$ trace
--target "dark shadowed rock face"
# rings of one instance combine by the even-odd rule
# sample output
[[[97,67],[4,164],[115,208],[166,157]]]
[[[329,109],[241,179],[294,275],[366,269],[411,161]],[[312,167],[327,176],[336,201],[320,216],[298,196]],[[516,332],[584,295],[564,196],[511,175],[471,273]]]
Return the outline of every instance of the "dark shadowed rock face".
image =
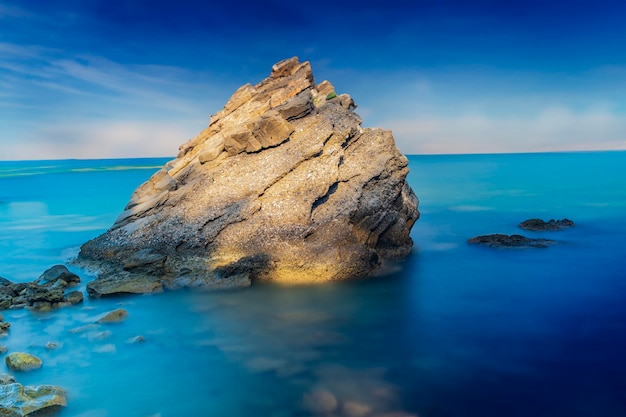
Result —
[[[328,281],[372,274],[386,260],[407,255],[411,249],[410,229],[419,216],[418,201],[405,179],[408,172],[407,160],[398,150],[390,131],[379,129],[363,129],[353,100],[346,94],[336,95],[332,84],[326,81],[316,86],[309,63],[293,58],[274,65],[270,76],[255,86],[245,85],[238,89],[220,112],[212,116],[208,128],[182,146],[177,157],[136,190],[127,206],[110,230],[82,246],[77,262],[98,271],[99,277],[87,286],[92,297],[122,292],[133,293],[154,292],[182,286],[220,288],[246,287],[254,279],[294,282]]]
[[[535,231],[553,231],[560,230],[564,228],[574,227],[574,222],[568,219],[556,220],[552,219],[546,222],[546,221],[539,219],[530,219],[526,220],[519,224],[519,227],[526,230]]]
[[[472,238],[467,241],[471,244],[476,244],[499,248],[545,248],[557,242],[549,239],[534,238],[530,238],[520,235],[515,234],[511,235],[499,234],[492,234],[488,235],[483,235]]]
[[[83,298],[82,292],[77,290],[71,291],[71,287],[78,285],[81,281],[79,276],[71,272],[63,265],[56,265],[45,271],[36,281],[25,283],[14,283],[5,278],[0,278],[0,310],[11,308],[27,307],[42,310],[70,305],[82,302]]]

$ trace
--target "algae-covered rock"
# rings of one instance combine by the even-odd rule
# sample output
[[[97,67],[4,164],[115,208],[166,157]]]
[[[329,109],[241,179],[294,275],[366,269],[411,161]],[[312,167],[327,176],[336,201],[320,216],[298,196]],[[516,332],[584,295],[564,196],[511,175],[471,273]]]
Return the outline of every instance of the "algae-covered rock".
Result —
[[[41,368],[42,364],[42,360],[35,356],[27,353],[21,352],[12,352],[5,357],[5,362],[9,369],[16,371],[28,371],[36,369]]]
[[[0,384],[0,416],[15,417],[32,416],[36,415],[41,416],[51,416],[67,405],[67,393],[61,388],[50,385],[24,386],[18,383]]]

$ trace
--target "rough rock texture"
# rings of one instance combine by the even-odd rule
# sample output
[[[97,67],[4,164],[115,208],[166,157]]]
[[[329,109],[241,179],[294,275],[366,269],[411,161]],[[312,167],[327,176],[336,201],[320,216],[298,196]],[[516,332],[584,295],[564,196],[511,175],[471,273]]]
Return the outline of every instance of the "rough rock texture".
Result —
[[[8,368],[15,371],[28,371],[36,369],[41,368],[42,364],[42,360],[35,356],[27,353],[19,352],[14,352],[9,354],[5,357],[5,361]]]
[[[10,327],[11,326],[9,322],[4,321],[4,317],[1,313],[0,315],[0,335],[7,333]]]
[[[41,285],[60,285],[64,287],[76,285],[80,283],[80,277],[70,271],[63,265],[55,265],[44,272],[35,282],[36,284]],[[62,281],[61,285],[58,283]]]
[[[533,238],[528,238],[524,236],[515,234],[511,235],[499,234],[491,234],[489,235],[483,235],[472,238],[468,240],[468,243],[473,244],[479,244],[491,247],[502,248],[545,248],[557,242],[549,239]]]
[[[553,231],[560,230],[564,228],[574,227],[574,222],[568,219],[556,220],[552,219],[546,222],[546,221],[539,219],[530,219],[526,220],[519,224],[519,227],[526,230],[535,231]]]
[[[0,385],[4,385],[11,384],[16,382],[15,377],[9,374],[5,373],[0,373]]]
[[[347,94],[337,95],[328,80],[316,87],[309,63],[292,58],[274,65],[270,76],[255,86],[245,85],[237,90],[221,111],[211,117],[210,125],[195,138],[182,145],[178,156],[137,189],[125,209],[107,232],[82,246],[77,262],[98,272],[98,278],[87,286],[90,296],[100,296],[115,293],[146,293],[186,286],[194,287],[227,288],[246,286],[254,279],[294,282],[328,281],[372,274],[384,260],[406,256],[412,248],[410,229],[419,216],[417,198],[405,180],[408,171],[407,160],[398,150],[390,131],[379,129],[363,129],[353,101]]]
[[[68,287],[77,286],[80,282],[80,277],[71,272],[63,265],[56,265],[45,271],[36,281],[24,283],[14,283],[5,278],[0,278],[0,310],[11,308],[27,307],[41,310],[65,306],[81,302],[83,297],[82,292],[67,290]]]
[[[9,383],[0,385],[0,416],[14,417],[52,415],[67,405],[66,392],[62,389],[58,387],[49,385],[25,386],[18,383]]]

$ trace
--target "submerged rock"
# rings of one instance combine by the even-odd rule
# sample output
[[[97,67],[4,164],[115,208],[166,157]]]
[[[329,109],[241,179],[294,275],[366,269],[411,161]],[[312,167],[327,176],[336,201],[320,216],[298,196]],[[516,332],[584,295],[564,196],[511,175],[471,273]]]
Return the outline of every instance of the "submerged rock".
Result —
[[[489,235],[483,235],[472,238],[468,240],[468,243],[484,245],[491,247],[502,248],[545,248],[557,242],[549,239],[532,238],[528,238],[524,236],[515,234],[511,235],[499,234],[491,234]]]
[[[132,337],[126,340],[126,343],[131,344],[142,343],[146,341],[145,337],[142,335],[137,335],[139,336]]]
[[[564,228],[574,227],[574,222],[568,219],[556,220],[552,219],[547,222],[541,219],[528,219],[519,224],[519,227],[526,230],[535,231],[553,231],[560,230]]]
[[[25,386],[18,383],[10,383],[0,385],[0,415],[14,417],[41,415],[48,416],[66,406],[67,406],[66,392],[61,388],[49,385]]]
[[[69,303],[73,305],[76,304],[83,302],[84,296],[82,292],[80,291],[72,291],[65,295],[65,300]]]
[[[324,389],[319,389],[317,390],[305,393],[303,397],[303,405],[306,410],[315,414],[326,415],[330,414],[338,408],[338,401],[335,395],[329,391]]]
[[[50,341],[46,343],[44,347],[48,350],[55,350],[60,348],[64,345],[60,342]]]
[[[348,401],[343,404],[342,409],[342,414],[348,417],[364,417],[371,413],[371,407],[367,405],[352,401]]]
[[[6,364],[9,369],[16,371],[28,371],[40,368],[43,364],[41,359],[33,355],[27,353],[19,352],[14,352],[7,355],[5,359]]]
[[[105,323],[118,323],[124,321],[129,316],[128,312],[124,309],[117,309],[107,313],[96,321],[96,323],[104,324]]]
[[[403,257],[412,250],[410,230],[419,216],[418,200],[406,181],[408,160],[398,150],[390,131],[362,127],[354,102],[347,94],[337,95],[329,81],[315,84],[310,64],[292,57],[273,66],[271,76],[254,86],[247,84],[238,89],[220,112],[212,116],[208,128],[182,146],[177,158],[169,163],[136,190],[125,209],[107,232],[83,245],[76,262],[97,271],[99,277],[87,285],[88,293],[95,297],[117,293],[149,293],[181,287],[229,288],[247,286],[254,279],[293,282],[329,281],[367,275],[377,272],[385,260]]]

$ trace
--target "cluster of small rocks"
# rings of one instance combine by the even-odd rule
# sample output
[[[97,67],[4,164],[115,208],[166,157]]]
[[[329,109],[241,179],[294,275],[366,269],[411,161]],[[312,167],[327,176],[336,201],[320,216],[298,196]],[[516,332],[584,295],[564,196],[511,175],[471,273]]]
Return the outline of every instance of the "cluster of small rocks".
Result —
[[[67,395],[65,390],[59,387],[51,385],[43,385],[25,386],[17,382],[15,376],[5,373],[0,373],[0,415],[5,416],[17,417],[39,415],[51,415],[67,405]],[[41,368],[43,363],[41,359],[33,355],[22,352],[13,352],[5,357],[5,362],[9,370],[15,372],[27,372]]]
[[[14,417],[41,415],[49,416],[58,411],[63,407],[67,406],[67,395],[66,391],[59,387],[51,385],[43,385],[25,386],[17,382],[14,376],[6,373],[0,373],[0,415]],[[41,366],[41,360],[33,356],[23,353],[13,353],[6,358],[7,367],[14,371],[26,371],[37,368]]]
[[[7,373],[0,373],[0,416],[20,417],[25,416],[44,415],[48,416],[56,414],[63,407],[67,406],[67,392],[62,388],[51,385],[43,385],[25,386],[16,382],[16,377]],[[99,340],[110,337],[112,332],[107,330],[100,331],[99,326],[126,321],[129,315],[127,310],[120,308],[103,314],[89,324],[67,331],[72,334],[87,332],[89,340]],[[41,358],[26,352],[10,352],[5,357],[5,363],[8,370],[15,373],[22,373],[40,369],[44,364]],[[48,350],[62,349],[63,343],[50,341],[44,346]],[[144,336],[139,335],[127,340],[127,343],[140,343],[145,341]],[[99,352],[109,352],[111,346],[115,352],[114,345],[104,345],[94,351]],[[5,354],[9,351],[8,347],[0,345],[0,353]],[[4,323],[8,324],[0,313],[0,328]],[[57,283],[60,279],[51,280]]]
[[[56,265],[47,270],[37,279],[31,282],[25,283],[15,283],[5,278],[0,277],[0,310],[12,308],[20,308],[27,307],[35,309],[43,310],[77,304],[83,301],[84,296],[82,291],[70,290],[81,282],[80,277],[70,271],[64,265]],[[2,326],[0,323],[0,331],[2,331]]]
[[[487,235],[481,235],[468,239],[468,243],[473,244],[478,244],[490,247],[499,248],[546,248],[556,243],[554,240],[542,238],[531,238],[517,234],[508,235],[504,234],[491,234]],[[529,219],[520,223],[518,226],[523,229],[531,231],[555,231],[574,226],[574,222],[568,219],[556,220],[553,219],[546,221],[539,219]]]

